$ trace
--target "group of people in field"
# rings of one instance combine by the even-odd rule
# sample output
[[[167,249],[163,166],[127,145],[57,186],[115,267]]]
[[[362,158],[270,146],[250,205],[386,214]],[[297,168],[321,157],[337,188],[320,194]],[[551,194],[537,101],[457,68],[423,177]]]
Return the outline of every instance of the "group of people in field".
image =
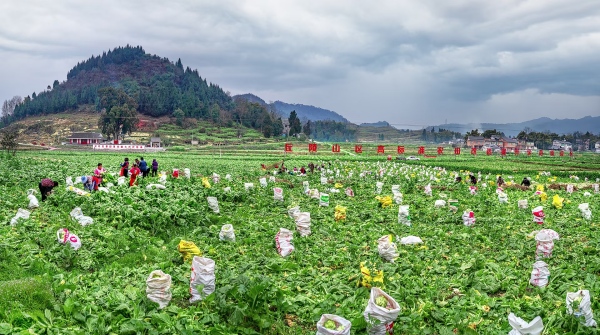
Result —
[[[119,175],[123,177],[129,177],[129,187],[136,185],[138,176],[142,176],[144,179],[150,172],[153,177],[157,176],[159,166],[157,160],[153,159],[152,163],[149,166],[143,157],[137,158],[130,169],[129,158],[126,157],[120,165],[121,167]],[[85,190],[92,191],[97,191],[99,186],[102,184],[103,178],[106,171],[102,163],[98,163],[97,167],[91,176],[82,176],[81,181]],[[42,201],[46,200],[47,196],[51,194],[53,188],[59,185],[59,183],[49,178],[43,178],[38,185],[42,197]]]
[[[315,170],[320,171],[326,169],[325,163],[317,164],[315,165],[312,161],[308,165],[308,171],[304,165],[299,168],[295,166],[290,171],[284,164],[282,161],[281,164],[276,165],[273,167],[278,168],[278,173],[283,174],[288,173],[291,175],[299,174],[300,175],[305,175],[309,171],[313,174]],[[331,168],[331,162],[327,162],[329,168]],[[265,169],[265,165],[263,163],[262,168]]]
[[[530,179],[528,177],[524,177],[521,183],[521,186],[530,187],[531,183]],[[501,187],[502,186],[506,184],[504,180],[501,175],[496,179],[496,184]],[[469,177],[469,181],[472,185],[476,185],[477,183],[477,179],[474,174],[470,174]],[[462,178],[461,176],[457,176],[455,180],[458,183],[462,182]]]

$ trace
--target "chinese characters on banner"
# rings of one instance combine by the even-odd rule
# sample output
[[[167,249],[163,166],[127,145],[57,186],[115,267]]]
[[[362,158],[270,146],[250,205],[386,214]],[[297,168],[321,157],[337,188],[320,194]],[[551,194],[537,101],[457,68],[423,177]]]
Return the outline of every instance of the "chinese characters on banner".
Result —
[[[292,152],[292,144],[290,143],[286,143],[285,146],[285,152]]]
[[[501,148],[501,154],[502,156],[506,156],[506,152],[507,152],[506,148]]]
[[[486,151],[486,155],[492,155],[492,149],[491,148],[487,148]]]
[[[309,152],[317,152],[317,144],[315,143],[309,143],[309,148],[308,146]]]
[[[520,151],[519,148],[515,148],[514,150],[514,154],[517,155],[519,155]]]
[[[470,150],[471,155],[476,155],[476,150],[478,150],[474,147],[473,146]],[[459,153],[457,154],[460,154],[460,150]],[[456,149],[455,150],[456,152]]]
[[[543,156],[543,150],[539,150],[539,156]]]
[[[355,145],[355,153],[362,153],[362,145]]]
[[[419,155],[423,155],[425,151],[425,150],[424,146],[420,146],[418,149],[418,153]]]
[[[530,156],[531,156],[532,152],[529,148],[527,151],[527,155]]]
[[[569,156],[572,157],[573,157],[573,153],[572,149],[569,153]]]
[[[454,154],[456,155],[460,155],[461,150],[460,149],[459,147],[455,148],[454,149]],[[474,149],[473,147],[472,151]],[[473,151],[472,152],[473,154]]]
[[[564,155],[564,150],[560,150],[559,155],[561,157],[565,156]]]
[[[438,147],[437,149],[437,153],[438,155],[442,155],[443,153],[443,147]]]
[[[554,150],[550,150],[550,152],[549,152],[551,157],[554,157]]]
[[[377,148],[377,152],[378,154],[381,153],[383,154],[384,152],[384,147],[383,145],[379,145]]]
[[[405,151],[404,146],[398,146],[397,149],[397,153],[400,154],[404,154]]]
[[[337,153],[341,152],[340,151],[340,147],[339,144],[334,144],[332,147],[332,152]]]

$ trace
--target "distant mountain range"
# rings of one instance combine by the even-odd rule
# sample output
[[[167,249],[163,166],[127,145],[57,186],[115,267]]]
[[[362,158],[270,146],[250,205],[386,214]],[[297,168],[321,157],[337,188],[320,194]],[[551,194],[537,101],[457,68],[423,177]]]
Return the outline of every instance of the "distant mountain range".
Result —
[[[285,118],[289,117],[290,112],[295,110],[300,120],[309,120],[314,121],[327,120],[331,120],[339,122],[349,123],[349,121],[341,115],[333,111],[309,105],[297,104],[292,104],[280,101],[275,101],[274,104],[276,111],[279,115]],[[250,102],[258,103],[268,108],[269,110],[269,104],[259,97],[250,93],[237,95],[233,98],[243,98]]]
[[[579,119],[552,119],[545,117],[517,123],[478,123],[460,124],[454,123],[438,125],[434,128],[441,128],[462,133],[477,129],[481,132],[486,130],[495,129],[503,133],[508,136],[515,136],[520,132],[527,128],[531,131],[541,132],[548,131],[552,133],[563,134],[573,133],[578,131],[583,133],[588,132],[596,134],[600,131],[600,116],[593,117],[587,116]]]
[[[379,122],[369,123],[361,123],[360,126],[365,127],[390,127],[391,125],[386,121],[377,121]]]

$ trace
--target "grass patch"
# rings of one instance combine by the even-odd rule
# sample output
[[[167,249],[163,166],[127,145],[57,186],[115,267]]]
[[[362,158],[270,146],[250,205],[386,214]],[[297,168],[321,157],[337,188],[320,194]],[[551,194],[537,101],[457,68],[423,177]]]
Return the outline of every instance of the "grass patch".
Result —
[[[31,277],[0,282],[0,310],[7,311],[14,309],[39,310],[43,310],[51,307],[54,300],[54,296],[49,282],[41,277]]]

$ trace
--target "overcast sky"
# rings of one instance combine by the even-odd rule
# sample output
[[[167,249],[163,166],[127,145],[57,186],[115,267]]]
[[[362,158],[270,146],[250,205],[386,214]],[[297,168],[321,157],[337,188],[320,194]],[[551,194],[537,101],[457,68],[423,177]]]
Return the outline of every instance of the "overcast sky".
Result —
[[[180,57],[184,65],[198,70],[201,76],[234,94],[253,93],[266,100],[305,104],[333,110],[355,123],[385,120],[404,129],[411,125],[430,125],[448,122],[518,122],[544,116],[555,118],[576,118],[600,115],[600,0],[478,0],[392,0],[386,1],[324,0],[213,0],[142,0],[113,0],[93,1],[67,0],[5,0],[0,3],[0,101],[16,95],[26,96],[42,90],[56,79],[64,81],[68,71],[78,62],[118,46],[141,45],[146,51],[175,61]]]

